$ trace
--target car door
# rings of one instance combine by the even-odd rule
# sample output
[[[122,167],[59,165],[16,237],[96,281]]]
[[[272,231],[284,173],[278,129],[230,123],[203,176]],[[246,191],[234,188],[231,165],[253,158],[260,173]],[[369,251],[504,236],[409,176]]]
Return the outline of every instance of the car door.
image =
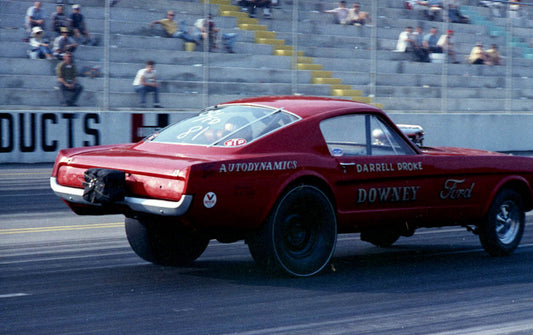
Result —
[[[323,120],[319,125],[332,157],[337,162],[333,182],[340,225],[361,227],[376,224],[406,223],[413,220],[422,220],[427,217],[428,207],[431,203],[431,182],[424,172],[423,156],[416,151],[389,121],[374,113],[363,114],[359,113],[339,116]]]

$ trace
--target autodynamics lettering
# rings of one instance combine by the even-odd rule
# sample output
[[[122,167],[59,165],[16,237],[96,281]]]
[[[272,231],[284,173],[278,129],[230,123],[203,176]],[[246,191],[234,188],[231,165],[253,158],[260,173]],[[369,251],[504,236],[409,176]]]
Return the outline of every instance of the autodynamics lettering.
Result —
[[[445,181],[443,187],[445,188],[439,193],[439,197],[443,200],[450,199],[454,200],[457,199],[469,199],[472,197],[472,193],[475,183],[471,183],[470,187],[461,187],[465,181],[464,179],[460,180],[454,179],[449,179]]]
[[[222,163],[219,168],[219,173],[245,172],[271,171],[275,171],[290,170],[297,169],[297,161],[268,161],[264,162],[251,162],[229,163]]]
[[[377,203],[391,203],[402,202],[417,201],[417,193],[421,186],[405,186],[403,187],[394,187],[372,188],[359,188],[357,191],[357,204],[370,203],[370,204]]]

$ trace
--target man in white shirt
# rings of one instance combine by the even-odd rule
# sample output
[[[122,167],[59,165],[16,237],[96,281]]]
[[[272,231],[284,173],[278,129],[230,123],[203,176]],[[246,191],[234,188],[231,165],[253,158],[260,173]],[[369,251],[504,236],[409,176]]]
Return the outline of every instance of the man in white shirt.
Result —
[[[140,107],[146,107],[146,97],[147,93],[152,92],[154,93],[154,108],[162,108],[159,102],[159,86],[156,79],[156,72],[154,68],[156,62],[149,60],[146,64],[145,68],[141,69],[137,72],[136,76],[133,82],[134,89],[140,96]]]

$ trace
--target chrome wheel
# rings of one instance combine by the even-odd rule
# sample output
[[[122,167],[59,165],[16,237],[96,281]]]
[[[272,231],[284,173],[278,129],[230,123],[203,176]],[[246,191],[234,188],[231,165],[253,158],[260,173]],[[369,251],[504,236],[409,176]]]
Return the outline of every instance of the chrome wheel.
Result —
[[[511,254],[518,246],[524,231],[525,221],[525,216],[522,198],[519,193],[511,189],[504,189],[497,194],[490,207],[485,220],[479,226],[479,235],[480,241],[486,252],[493,256],[505,256]]]

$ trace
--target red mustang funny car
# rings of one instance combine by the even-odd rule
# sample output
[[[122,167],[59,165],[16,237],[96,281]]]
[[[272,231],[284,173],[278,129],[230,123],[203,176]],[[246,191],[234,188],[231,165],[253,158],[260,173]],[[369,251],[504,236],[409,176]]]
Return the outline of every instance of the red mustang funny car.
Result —
[[[174,124],[138,143],[67,149],[58,153],[51,179],[51,188],[78,214],[85,215],[121,213],[125,215],[125,230],[132,249],[145,260],[162,265],[185,265],[197,259],[203,252],[211,239],[227,242],[245,240],[255,261],[268,270],[279,270],[294,276],[310,276],[319,272],[328,264],[334,252],[338,234],[360,232],[361,239],[379,246],[390,246],[401,236],[410,236],[420,227],[463,226],[477,234],[485,250],[492,256],[508,255],[519,245],[524,229],[526,212],[533,208],[533,159],[471,149],[417,147],[380,109],[352,101],[325,98],[288,96],[253,98],[223,103],[202,111],[198,116]],[[421,141],[422,132],[415,127],[404,126]]]

